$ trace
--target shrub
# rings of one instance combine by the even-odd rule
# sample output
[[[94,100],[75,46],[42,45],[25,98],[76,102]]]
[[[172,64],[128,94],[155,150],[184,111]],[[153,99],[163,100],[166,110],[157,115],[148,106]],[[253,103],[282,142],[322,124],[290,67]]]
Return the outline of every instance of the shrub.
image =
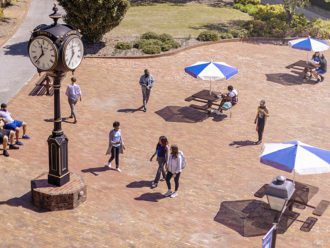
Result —
[[[230,30],[230,35],[231,33],[232,37],[237,38],[244,38],[248,36],[248,31],[245,29],[234,29]]]
[[[261,3],[261,0],[234,0],[234,3],[236,4],[249,5],[247,4],[257,5]]]
[[[130,43],[126,42],[118,42],[115,46],[116,49],[123,50],[128,50],[132,48],[132,45]]]
[[[232,39],[233,37],[233,35],[231,33],[227,32],[223,33],[219,33],[221,34],[219,35],[221,39]]]
[[[162,41],[163,42],[171,41],[174,40],[172,36],[168,34],[164,33],[160,35],[159,35],[158,39]]]
[[[254,16],[254,15],[258,10],[258,6],[260,5],[246,4],[248,5],[236,4],[233,6],[236,10],[237,9],[245,13],[247,13],[252,16]]]
[[[159,35],[153,32],[147,32],[141,35],[141,39],[146,39],[144,40],[153,39],[157,39],[157,40],[159,39]]]
[[[101,40],[104,34],[108,32],[120,24],[129,7],[129,0],[104,0],[100,1],[82,0],[58,0],[59,4],[63,7],[66,13],[65,22],[74,26],[80,29],[83,35],[84,39],[90,42],[96,42]]]
[[[143,47],[142,48],[143,53],[148,54],[159,54],[161,51],[161,47],[156,45],[148,44],[150,45],[147,45]]]
[[[219,37],[217,33],[213,31],[204,31],[202,32],[198,35],[197,40],[202,41],[215,41],[219,40]]]

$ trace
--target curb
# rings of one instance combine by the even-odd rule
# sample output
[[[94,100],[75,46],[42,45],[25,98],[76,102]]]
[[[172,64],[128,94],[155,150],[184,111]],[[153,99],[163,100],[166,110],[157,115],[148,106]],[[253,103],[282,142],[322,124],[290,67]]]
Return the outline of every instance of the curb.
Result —
[[[107,56],[87,55],[83,57],[86,59],[92,59],[96,58],[103,59],[144,59],[157,58],[170,56],[175,55],[182,52],[199,47],[207,46],[215,44],[223,43],[240,42],[251,42],[267,44],[282,45],[286,45],[289,40],[296,39],[294,38],[274,38],[258,37],[254,37],[252,38],[242,38],[224,39],[217,41],[213,42],[213,41],[201,43],[186,47],[163,53],[154,55],[132,56]]]

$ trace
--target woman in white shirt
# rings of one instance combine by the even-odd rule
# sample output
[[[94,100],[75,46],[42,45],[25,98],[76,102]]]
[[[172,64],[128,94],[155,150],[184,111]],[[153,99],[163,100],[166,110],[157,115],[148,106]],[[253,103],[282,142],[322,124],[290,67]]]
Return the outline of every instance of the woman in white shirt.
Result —
[[[114,158],[115,160],[116,166],[116,170],[120,172],[121,172],[121,169],[119,167],[119,153],[123,153],[123,151],[125,148],[122,137],[121,132],[120,128],[119,130],[120,124],[117,120],[113,124],[113,129],[110,131],[109,136],[109,146],[107,151],[106,154],[111,154],[111,156],[108,162],[108,167],[111,168],[111,163]]]
[[[168,189],[168,191],[164,194],[166,197],[169,196],[172,198],[176,197],[179,194],[177,193],[179,186],[179,179],[184,166],[185,161],[183,154],[179,149],[177,145],[172,145],[170,149],[171,151],[169,157],[168,155],[167,170],[166,181]],[[170,181],[172,177],[173,175],[174,177],[175,186],[175,190],[173,193],[171,190],[171,185]]]

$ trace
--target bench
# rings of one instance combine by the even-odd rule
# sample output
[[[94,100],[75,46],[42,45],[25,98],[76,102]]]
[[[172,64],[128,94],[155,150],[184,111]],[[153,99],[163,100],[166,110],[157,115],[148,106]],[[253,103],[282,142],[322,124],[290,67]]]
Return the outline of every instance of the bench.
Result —
[[[46,94],[47,93],[46,84],[46,79],[47,75],[45,74],[43,74],[38,80],[35,85],[35,86],[29,94],[31,96],[41,96]],[[52,84],[50,83],[49,91],[49,95],[53,95],[54,93],[52,88]]]
[[[317,206],[314,210],[313,213],[314,215],[321,216],[325,211],[330,204],[330,202],[325,200],[322,200]]]

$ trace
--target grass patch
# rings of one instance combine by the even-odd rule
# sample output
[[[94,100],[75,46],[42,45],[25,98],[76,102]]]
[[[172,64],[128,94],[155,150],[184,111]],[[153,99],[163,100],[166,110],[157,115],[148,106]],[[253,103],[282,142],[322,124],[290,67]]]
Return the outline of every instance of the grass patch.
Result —
[[[114,36],[130,36],[134,35],[137,36],[150,31],[157,33],[167,33],[175,37],[186,37],[190,35],[193,37],[197,37],[201,31],[205,31],[208,30],[207,26],[208,24],[225,22],[239,20],[249,20],[252,18],[245,13],[231,8],[223,7],[222,8],[214,7],[204,4],[186,4],[182,5],[166,4],[157,4],[150,6],[131,6],[120,25],[110,32],[109,37]]]

